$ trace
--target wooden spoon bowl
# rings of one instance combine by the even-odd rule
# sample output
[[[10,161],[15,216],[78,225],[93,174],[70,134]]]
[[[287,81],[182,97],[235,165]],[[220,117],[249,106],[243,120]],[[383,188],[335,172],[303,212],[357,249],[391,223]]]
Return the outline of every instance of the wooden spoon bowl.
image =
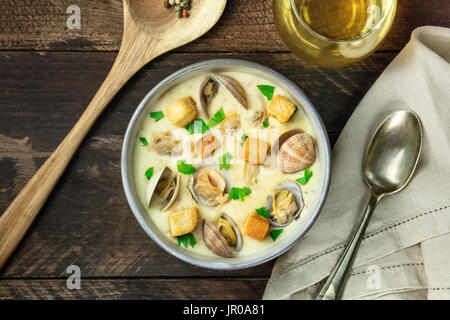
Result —
[[[124,0],[124,29],[121,47],[115,62],[110,72],[86,110],[66,137],[26,185],[0,217],[0,270],[17,246],[45,202],[79,146],[96,120],[115,95],[132,76],[146,64],[156,57],[170,50],[183,45],[196,39],[212,28],[221,16],[226,4],[226,0],[195,0],[190,11],[190,17],[181,19],[175,16],[174,8],[169,10],[164,7],[162,0]]]
[[[168,51],[190,42],[198,38],[208,31],[219,19],[226,5],[226,0],[198,0],[194,1],[188,18],[178,18],[175,14],[174,8],[166,9],[161,0],[124,0],[124,32],[121,48],[119,54],[123,52],[128,53],[132,51],[140,63],[140,68],[154,58]]]

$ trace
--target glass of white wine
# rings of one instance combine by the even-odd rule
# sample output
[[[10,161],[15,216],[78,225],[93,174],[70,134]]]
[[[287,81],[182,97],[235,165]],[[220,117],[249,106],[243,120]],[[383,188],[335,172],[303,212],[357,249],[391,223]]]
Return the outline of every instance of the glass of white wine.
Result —
[[[317,65],[331,67],[338,67],[358,61],[366,57],[375,51],[390,30],[396,12],[397,0],[273,0],[273,6],[274,20],[281,37],[289,48],[304,60]]]

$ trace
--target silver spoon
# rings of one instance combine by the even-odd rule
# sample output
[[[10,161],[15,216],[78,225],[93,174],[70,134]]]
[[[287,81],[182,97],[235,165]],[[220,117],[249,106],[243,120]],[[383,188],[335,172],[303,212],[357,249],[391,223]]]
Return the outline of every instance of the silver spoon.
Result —
[[[420,120],[413,111],[396,111],[384,120],[377,129],[370,142],[364,158],[363,169],[366,181],[371,191],[370,198],[358,227],[351,239],[344,252],[318,296],[316,300],[335,300],[341,297],[355,257],[364,234],[373,212],[378,203],[383,197],[400,191],[407,185],[414,173],[421,152],[422,142],[422,128]]]

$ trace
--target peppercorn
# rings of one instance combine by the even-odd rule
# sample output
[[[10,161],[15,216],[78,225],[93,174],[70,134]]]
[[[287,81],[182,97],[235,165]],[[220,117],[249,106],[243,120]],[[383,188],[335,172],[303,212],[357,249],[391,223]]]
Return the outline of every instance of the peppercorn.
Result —
[[[185,18],[189,17],[189,12],[187,10],[183,10],[182,12],[182,16]]]

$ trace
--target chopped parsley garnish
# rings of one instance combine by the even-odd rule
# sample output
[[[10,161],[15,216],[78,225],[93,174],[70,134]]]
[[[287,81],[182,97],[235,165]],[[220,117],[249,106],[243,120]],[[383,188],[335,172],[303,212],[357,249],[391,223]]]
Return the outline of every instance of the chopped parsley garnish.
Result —
[[[273,241],[275,241],[283,231],[283,229],[274,229],[276,230],[272,230],[269,234]]]
[[[196,240],[194,235],[190,233],[180,236],[177,237],[178,245],[182,244],[185,248],[187,248],[189,244],[192,248],[194,248],[196,244]]]
[[[214,114],[214,116],[210,119],[209,120],[208,125],[210,128],[216,125],[225,119],[225,114],[223,108],[221,108],[218,112]]]
[[[248,137],[248,135],[244,134],[241,136],[241,140],[240,145],[243,146],[245,142],[245,141]]]
[[[262,123],[263,127],[266,128],[268,127],[269,123],[268,124],[268,120],[266,117]]]
[[[192,174],[196,171],[195,167],[194,167],[190,164],[185,163],[185,160],[178,160],[177,163],[177,168],[180,173],[185,174],[187,175]]]
[[[230,199],[244,201],[244,198],[249,195],[251,194],[251,189],[248,187],[239,188],[235,187],[233,187],[230,189],[229,196]]]
[[[150,113],[150,117],[152,118],[157,122],[165,117],[164,113],[160,111],[156,111],[158,112],[152,112]]]
[[[230,162],[233,158],[233,156],[228,152],[221,157],[219,157],[220,170],[225,169],[225,170],[229,170],[231,166],[230,163]]]
[[[140,142],[141,141],[143,146],[147,146],[148,144],[148,142],[146,138],[144,137],[139,137]]]
[[[264,207],[260,207],[262,208],[255,209],[256,213],[257,213],[265,218],[269,218],[270,214],[270,212]]]
[[[274,93],[275,87],[268,85],[257,85],[258,88],[265,97],[270,101],[272,98]]]
[[[256,180],[255,178],[254,183],[257,184],[258,182],[257,178]]]
[[[302,185],[308,184],[307,183],[313,175],[313,172],[307,168],[304,171],[304,176],[300,178],[299,178],[295,180]]]
[[[298,107],[299,106],[295,105],[295,109],[294,113],[298,111]]]
[[[145,175],[149,181],[153,175],[154,168],[152,167],[151,167],[147,169],[145,173]]]
[[[193,122],[186,126],[186,128],[190,134],[198,133],[202,133],[203,134],[209,130],[209,128],[207,124],[201,119],[197,119],[193,121]]]

